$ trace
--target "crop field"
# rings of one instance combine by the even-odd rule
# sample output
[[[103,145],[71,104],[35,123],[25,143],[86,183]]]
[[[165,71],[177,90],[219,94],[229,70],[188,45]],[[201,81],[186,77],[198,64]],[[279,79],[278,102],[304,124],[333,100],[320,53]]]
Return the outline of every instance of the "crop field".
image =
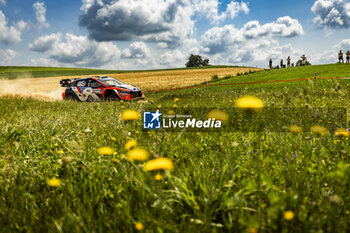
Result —
[[[208,81],[210,81],[212,76],[217,75],[219,79],[228,76],[234,76],[238,73],[244,73],[262,70],[255,68],[225,67],[211,67],[213,68],[199,69],[186,69],[164,70],[155,71],[127,72],[118,74],[110,73],[110,71],[106,71],[108,76],[115,78],[126,83],[135,85],[139,87],[143,90],[149,90],[169,88],[189,86]],[[8,74],[16,73],[20,70],[24,73],[15,79],[0,79],[0,96],[8,95],[29,96],[43,100],[56,100],[61,99],[61,94],[64,89],[60,88],[59,83],[60,80],[66,78],[79,78],[86,77],[90,75],[107,75],[104,73],[87,73],[86,75],[74,76],[45,77],[43,78],[33,78],[27,69],[18,69],[13,70],[7,70]],[[31,72],[38,72],[36,69],[32,68]],[[46,71],[42,71],[46,75]],[[43,75],[40,72],[39,75]]]
[[[350,161],[349,132],[340,128],[348,128],[349,113],[329,112],[310,127],[293,127],[282,117],[275,115],[266,116],[264,110],[270,108],[291,108],[301,112],[297,118],[300,123],[311,120],[304,116],[313,108],[350,109],[350,79],[318,79],[292,82],[207,87],[146,94],[146,102],[101,102],[81,103],[70,101],[44,101],[33,98],[2,96],[0,103],[0,232],[215,232],[350,232]],[[274,131],[263,128],[252,132],[240,130],[204,131],[193,131],[142,130],[142,111],[155,111],[165,109],[181,114],[184,108],[205,115],[214,108],[228,113],[226,126],[238,120],[238,116],[229,113],[229,109],[236,109],[246,116],[245,125],[267,125],[278,122],[284,126]],[[240,76],[224,77],[233,73],[214,71],[220,78],[210,84],[237,83],[305,78],[312,78],[316,72],[318,77],[350,77],[350,65],[320,65],[258,72]],[[123,81],[151,89],[157,88],[136,73],[116,76]],[[196,80],[193,76],[201,75],[192,73],[187,82],[170,83],[165,71],[164,80],[171,86],[193,85],[210,80],[213,73]],[[237,100],[247,96],[257,97],[253,102],[263,103],[262,111],[254,111],[238,104]],[[149,79],[154,79],[162,73],[150,74]],[[338,118],[345,121],[334,121]]]

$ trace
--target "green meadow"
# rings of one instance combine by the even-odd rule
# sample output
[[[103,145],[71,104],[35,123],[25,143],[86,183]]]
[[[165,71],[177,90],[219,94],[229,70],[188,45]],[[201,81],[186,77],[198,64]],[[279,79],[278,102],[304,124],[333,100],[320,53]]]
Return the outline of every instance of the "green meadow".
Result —
[[[189,132],[183,129],[175,132],[163,130],[142,130],[142,119],[126,121],[121,116],[127,110],[134,110],[142,116],[143,111],[166,109],[181,114],[182,109],[200,108],[205,116],[210,109],[236,109],[236,100],[245,96],[255,96],[264,102],[264,109],[272,107],[302,109],[306,112],[313,108],[350,109],[350,79],[317,79],[292,82],[223,86],[215,86],[146,94],[146,100],[138,102],[118,102],[82,103],[71,101],[46,102],[33,99],[4,97],[0,101],[0,232],[206,232],[350,232],[350,152],[348,134],[336,135],[333,130],[348,127],[348,114],[344,113],[345,122],[334,122],[340,112],[330,112],[314,124],[324,127],[327,131],[320,133],[312,132],[309,127],[303,127],[301,132],[292,132],[288,129],[289,123],[274,115],[264,116],[264,111],[244,112],[251,120],[244,123],[254,125],[281,122],[282,128],[273,131],[261,129],[253,132],[224,130]],[[220,79],[210,83],[236,83],[304,78],[319,77],[350,77],[350,65],[323,65],[263,71]],[[173,170],[145,171],[144,166],[147,162],[160,157],[169,158],[173,164]],[[136,140],[137,147],[147,151],[148,157],[145,161],[135,161],[128,159],[131,149],[124,146],[131,140]],[[238,117],[228,112],[229,116],[228,125]],[[109,153],[100,153],[103,146],[113,150]],[[298,118],[299,122],[311,120],[301,114]],[[63,75],[70,72],[65,69]]]

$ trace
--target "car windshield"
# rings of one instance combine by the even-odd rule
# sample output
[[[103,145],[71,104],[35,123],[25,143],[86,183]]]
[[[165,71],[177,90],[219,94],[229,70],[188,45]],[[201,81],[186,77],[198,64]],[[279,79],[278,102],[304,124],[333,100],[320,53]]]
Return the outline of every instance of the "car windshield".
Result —
[[[123,85],[123,83],[117,80],[113,79],[101,79],[103,80],[99,80],[109,87],[116,87],[122,85]]]

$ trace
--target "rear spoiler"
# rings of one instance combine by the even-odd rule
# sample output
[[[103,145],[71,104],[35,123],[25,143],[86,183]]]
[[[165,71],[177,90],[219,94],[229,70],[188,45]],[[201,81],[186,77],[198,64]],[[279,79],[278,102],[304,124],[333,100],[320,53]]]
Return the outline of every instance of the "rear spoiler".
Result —
[[[70,79],[61,79],[63,80],[59,80],[61,81],[59,82],[62,88],[63,87],[67,87],[71,85],[69,84],[73,83],[71,82],[75,80]]]

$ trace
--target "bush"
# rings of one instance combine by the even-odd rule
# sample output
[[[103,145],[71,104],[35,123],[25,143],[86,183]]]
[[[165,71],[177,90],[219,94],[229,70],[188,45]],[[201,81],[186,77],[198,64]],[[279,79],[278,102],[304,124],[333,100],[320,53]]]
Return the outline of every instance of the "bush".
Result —
[[[215,75],[212,75],[211,80],[214,81],[219,79],[218,75],[217,74],[213,74]]]

